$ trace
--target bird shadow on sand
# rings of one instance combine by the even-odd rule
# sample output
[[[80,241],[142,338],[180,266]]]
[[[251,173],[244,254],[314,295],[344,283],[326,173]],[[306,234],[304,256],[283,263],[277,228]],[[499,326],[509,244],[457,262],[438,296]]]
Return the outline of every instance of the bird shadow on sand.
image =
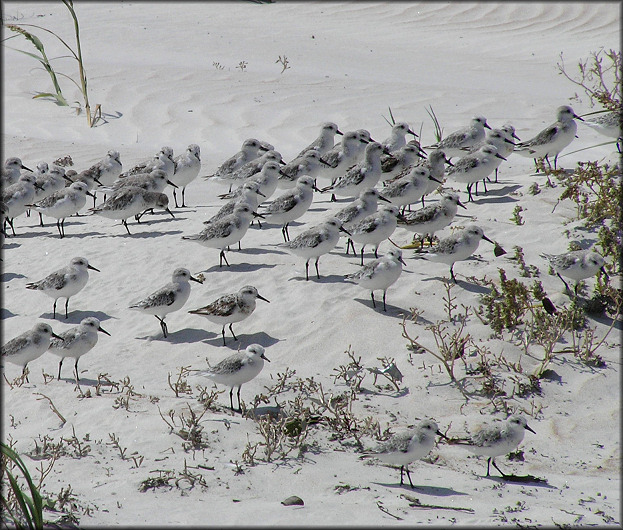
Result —
[[[269,254],[284,254],[283,251],[269,249],[268,247],[272,247],[272,245],[263,245],[259,247],[252,247],[239,249],[237,248],[233,248],[229,251],[232,252],[242,254],[256,255]]]
[[[56,318],[53,318],[53,312],[42,313],[39,318],[43,318],[51,320],[74,325],[78,325],[82,319],[89,317],[94,317],[103,322],[112,318],[118,319],[100,311],[93,311],[69,310],[67,319],[65,318],[64,311],[64,304],[57,304]]]
[[[489,476],[482,476],[483,479],[499,483],[529,484],[530,486],[547,488],[548,489],[559,489],[554,486],[549,484],[546,479],[530,475],[513,475],[497,476],[491,475]]]
[[[0,320],[2,320],[10,318],[15,316],[17,315],[13,313],[7,309],[3,307],[4,308],[0,308]]]
[[[180,230],[173,230],[164,232],[156,231],[146,232],[142,232],[134,230],[129,234],[125,230],[121,233],[115,234],[99,234],[100,237],[112,237],[119,238],[117,237],[130,238],[155,238],[167,235],[181,234],[183,232]],[[135,230],[138,226],[134,225]]]
[[[5,238],[5,242],[2,246],[2,250],[6,250],[20,247],[21,245],[18,243],[7,243]],[[9,236],[12,237],[14,236]]]
[[[468,495],[468,493],[457,491],[451,488],[431,486],[414,485],[413,489],[409,484],[391,483],[382,483],[373,481],[372,484],[374,484],[392,489],[399,489],[408,492],[424,494],[434,496],[443,497],[459,495],[461,496]]]
[[[354,298],[353,300],[365,306],[374,311],[380,315],[384,315],[389,317],[393,317],[402,320],[411,313],[408,310],[386,303],[386,307],[387,311],[383,311],[383,306],[382,297],[376,298],[375,296],[376,303],[376,307],[373,307],[371,298],[361,299],[363,298]]]
[[[214,272],[224,271],[231,272],[246,272],[270,268],[273,268],[277,265],[271,264],[261,264],[239,263],[230,263],[230,265],[224,264],[223,266],[215,265],[201,272],[207,273]]]
[[[156,340],[163,340],[174,344],[197,343],[216,336],[216,334],[203,329],[191,328],[185,328],[180,330],[168,333],[166,340],[163,335],[159,336]]]
[[[6,282],[10,281],[14,279],[22,278],[26,278],[26,276],[21,274],[9,272],[5,273],[0,274],[0,282]]]
[[[309,281],[322,284],[325,283],[344,283],[344,279],[343,275],[327,275],[325,276],[321,274],[319,279],[316,275],[314,270],[313,274],[310,269]],[[296,276],[288,279],[288,281],[307,281],[305,277],[301,275],[302,276]]]
[[[260,332],[252,334],[246,334],[236,333],[237,340],[234,340],[226,327],[225,342],[224,346],[221,333],[216,333],[214,338],[202,341],[203,343],[218,347],[224,347],[234,351],[243,350],[248,346],[252,344],[258,344],[266,348],[275,344],[281,341],[281,339],[275,338],[263,332]]]

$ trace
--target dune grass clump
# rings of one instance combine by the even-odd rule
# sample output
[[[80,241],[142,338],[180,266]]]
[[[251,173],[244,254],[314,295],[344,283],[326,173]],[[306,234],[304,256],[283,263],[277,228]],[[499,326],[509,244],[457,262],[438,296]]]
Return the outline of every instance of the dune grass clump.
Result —
[[[82,96],[82,102],[76,101],[79,113],[83,104],[86,114],[89,127],[93,127],[101,116],[101,106],[97,104],[92,115],[88,95],[88,81],[85,70],[81,48],[80,29],[78,18],[74,8],[72,0],[61,0],[67,8],[73,20],[76,44],[75,49],[70,46],[63,38],[56,33],[44,27],[33,24],[7,24],[6,28],[26,38],[36,49],[38,53],[34,53],[12,48],[37,60],[49,74],[54,88],[54,92],[37,92],[32,99],[45,98],[52,98],[59,106],[70,106],[63,94],[58,80],[59,76],[68,79],[79,89]],[[78,82],[72,77],[61,72],[56,71],[46,53],[43,43],[36,35],[25,29],[25,27],[34,28],[48,33],[56,37],[69,52],[70,56],[64,56],[59,58],[72,57],[78,64]],[[4,40],[16,37],[15,35]]]

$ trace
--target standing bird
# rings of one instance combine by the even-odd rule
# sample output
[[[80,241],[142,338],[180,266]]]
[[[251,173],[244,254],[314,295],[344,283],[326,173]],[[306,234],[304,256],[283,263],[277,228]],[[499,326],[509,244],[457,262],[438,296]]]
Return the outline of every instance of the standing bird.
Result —
[[[349,131],[343,135],[341,142],[337,144],[331,149],[322,155],[321,159],[326,165],[320,168],[316,178],[328,179],[331,182],[339,176],[345,173],[347,169],[356,164],[363,149],[369,141],[364,139],[357,131]]]
[[[536,166],[538,158],[544,158],[551,170],[549,157],[554,155],[554,170],[557,166],[557,159],[560,152],[572,142],[575,137],[577,130],[577,124],[574,119],[584,120],[574,113],[573,109],[567,105],[558,107],[556,113],[557,121],[543,130],[531,139],[517,144],[514,151],[525,157],[530,157],[534,159]]]
[[[406,145],[406,140],[405,138],[406,134],[410,134],[415,138],[419,137],[410,127],[406,122],[398,122],[393,125],[391,131],[390,136],[381,142],[382,146],[390,152],[397,151]]]
[[[57,380],[60,380],[62,363],[66,357],[75,358],[74,373],[75,371],[76,384],[79,384],[78,365],[79,358],[90,351],[98,343],[98,331],[110,336],[110,334],[100,326],[100,321],[94,317],[88,317],[81,320],[79,325],[71,328],[50,341],[49,351],[52,353],[61,357],[59,364]]]
[[[25,213],[27,209],[27,205],[33,202],[35,195],[35,190],[37,187],[35,173],[26,173],[21,175],[16,183],[2,189],[1,202],[5,205],[6,211],[3,227],[3,231],[6,235],[6,223],[10,226],[15,237],[14,222],[14,218]]]
[[[20,158],[16,157],[11,157],[6,159],[4,165],[2,169],[1,180],[1,184],[3,188],[11,185],[17,182],[21,175],[21,168],[32,173],[32,170],[25,166],[23,164]]]
[[[414,139],[401,148],[388,154],[381,155],[381,167],[382,171],[381,180],[385,182],[391,181],[404,171],[406,168],[417,164],[419,159],[424,157],[417,143]]]
[[[472,186],[479,181],[487,177],[498,167],[501,162],[506,159],[499,154],[495,146],[490,144],[484,144],[479,150],[472,154],[468,154],[459,159],[446,173],[448,178],[450,178],[457,182],[467,184],[468,201],[473,201],[471,190]]]
[[[259,192],[266,198],[271,197],[277,189],[279,180],[283,175],[278,162],[270,161],[265,163],[260,171],[254,175],[248,178],[245,182],[255,182],[259,184]]]
[[[37,176],[36,180],[35,195],[34,202],[39,202],[53,194],[64,189],[67,183],[65,176],[65,170],[63,167],[52,165],[49,170],[42,174]],[[41,212],[39,212],[40,226],[44,226]]]
[[[311,143],[300,152],[298,154],[295,158],[298,158],[302,156],[307,152],[314,149],[318,151],[321,156],[334,146],[335,134],[341,135],[343,134],[335,123],[331,122],[326,122],[322,124],[319,136]]]
[[[247,163],[259,157],[259,151],[268,151],[269,149],[262,145],[262,144],[259,140],[251,138],[244,141],[241,147],[241,150],[229,158],[218,167],[214,174],[204,177],[206,179],[213,179],[218,182],[227,182],[227,178],[236,170],[240,168]]]
[[[522,416],[518,415],[510,415],[505,422],[497,421],[487,424],[479,424],[469,438],[465,439],[451,439],[449,443],[463,446],[472,453],[481,456],[487,456],[487,472],[486,476],[490,476],[490,463],[501,473],[502,477],[509,477],[495,464],[495,457],[507,454],[513,450],[520,444],[524,437],[526,429],[535,434],[534,430],[528,426],[526,419]]]
[[[319,257],[331,251],[336,245],[339,239],[339,232],[341,231],[349,235],[351,234],[343,228],[341,222],[334,217],[330,217],[322,223],[311,227],[305,230],[290,241],[280,244],[288,249],[293,253],[306,259],[305,267],[306,271],[306,280],[309,280],[308,269],[309,262],[311,258],[315,258],[315,266],[318,280],[320,277],[318,267]]]
[[[263,218],[261,214],[255,214],[248,204],[236,204],[231,214],[225,216],[218,220],[207,225],[202,231],[197,234],[186,236],[181,236],[183,240],[194,241],[206,247],[220,249],[219,260],[219,266],[221,268],[224,260],[228,267],[229,265],[225,255],[225,249],[231,245],[238,242],[243,238],[247,231],[251,222],[253,215]]]
[[[364,249],[366,245],[374,245],[374,250],[375,258],[378,258],[378,248],[381,242],[390,237],[396,228],[398,217],[402,217],[397,206],[393,205],[388,205],[382,207],[376,212],[366,217],[351,227],[350,232],[350,240],[362,244],[361,253],[361,266],[363,266]],[[353,254],[355,252],[353,243]]]
[[[88,269],[100,272],[100,270],[89,264],[87,259],[82,257],[73,257],[70,262],[69,265],[53,272],[41,280],[34,282],[27,283],[26,288],[28,289],[41,291],[48,296],[54,299],[53,310],[53,318],[55,318],[56,305],[58,298],[66,297],[65,310],[66,319],[68,316],[68,305],[70,297],[78,293],[85,287],[89,277]]]
[[[117,178],[122,179],[136,174],[149,173],[155,169],[160,169],[166,172],[168,178],[170,179],[173,175],[175,171],[175,164],[173,158],[173,149],[168,146],[163,146],[159,152],[155,155],[153,159],[139,163],[127,171],[120,174]]]
[[[601,270],[608,279],[608,275],[605,269],[605,262],[603,257],[595,251],[577,250],[557,255],[547,254],[540,254],[542,258],[547,259],[558,276],[564,283],[567,290],[570,291],[569,286],[562,276],[575,280],[574,291],[576,298],[579,282],[595,275]]]
[[[328,167],[328,163],[323,160],[318,150],[312,149],[288,163],[281,169],[278,181],[278,186],[283,189],[289,189],[295,186],[297,180],[300,176],[307,175],[316,177],[322,168],[321,166]]]
[[[458,206],[467,209],[460,201],[458,193],[446,191],[441,194],[441,200],[417,211],[405,213],[403,219],[399,219],[398,224],[403,228],[421,235],[421,248],[423,248],[425,236],[427,236],[431,245],[432,245],[434,233],[444,228],[450,224],[456,215]]]
[[[424,420],[419,423],[416,428],[394,434],[390,439],[380,444],[374,449],[365,453],[358,458],[363,459],[373,457],[377,458],[383,462],[395,465],[400,465],[401,477],[400,485],[403,485],[403,472],[405,469],[411,488],[414,488],[408,467],[411,462],[421,459],[427,456],[433,448],[435,441],[435,435],[446,437],[439,430],[437,423],[432,420]]]
[[[426,253],[424,257],[431,261],[449,264],[451,277],[455,283],[458,283],[453,272],[453,266],[456,261],[461,261],[469,258],[475,251],[478,248],[481,238],[495,245],[494,242],[484,235],[482,228],[474,225],[469,225],[451,235],[441,239],[437,245],[433,247]]]
[[[485,137],[485,128],[490,129],[485,117],[477,115],[472,118],[469,125],[451,133],[440,141],[430,146],[425,147],[425,149],[441,149],[450,158],[457,156],[461,156],[464,154],[463,149],[468,148],[482,141]]]
[[[166,194],[158,192],[151,192],[136,186],[128,186],[121,188],[115,192],[102,204],[94,208],[89,209],[92,213],[111,219],[121,219],[122,223],[129,235],[131,235],[127,224],[127,219],[133,216],[139,216],[136,222],[140,222],[139,214],[151,208],[156,208],[163,209],[173,217],[175,217],[168,207],[169,200]]]
[[[109,150],[103,159],[97,162],[87,169],[79,173],[79,177],[86,176],[95,179],[101,183],[101,185],[106,186],[112,185],[115,180],[119,177],[122,172],[123,166],[121,161],[119,152],[115,150]]]
[[[230,406],[232,411],[234,411],[233,402],[233,391],[234,387],[238,387],[237,393],[238,401],[238,412],[242,413],[240,397],[241,386],[255,378],[262,371],[265,361],[271,362],[265,355],[265,348],[258,344],[252,344],[246,348],[245,352],[238,352],[227,357],[214,366],[210,367],[206,370],[200,371],[198,375],[204,375],[216,383],[225,385],[230,387]]]
[[[380,158],[384,150],[381,144],[377,142],[369,142],[365,149],[365,153],[364,160],[351,167],[331,185],[322,189],[321,192],[332,191],[333,194],[331,200],[334,201],[336,195],[344,197],[352,197],[356,196],[365,189],[374,187],[380,179],[382,171]]]
[[[237,204],[245,204],[249,206],[254,213],[257,209],[261,198],[266,196],[260,191],[260,183],[253,181],[249,182],[245,182],[240,189],[240,193],[233,197],[222,206],[214,215],[204,222],[204,224],[210,224],[229,214],[233,213],[234,209]]]
[[[57,219],[57,228],[61,239],[65,236],[64,227],[65,218],[78,213],[86,204],[86,195],[95,196],[88,190],[88,186],[84,183],[79,181],[73,183],[68,187],[64,187],[60,190],[46,197],[39,202],[30,206],[40,213]]]
[[[238,340],[233,331],[232,324],[244,320],[253,313],[256,307],[256,298],[268,302],[270,301],[260,295],[254,286],[247,285],[241,288],[238,292],[224,295],[206,306],[193,310],[189,311],[189,313],[203,316],[213,323],[222,324],[222,331],[223,345],[225,345],[225,326],[229,323],[229,328],[234,340]]]
[[[605,136],[617,139],[617,150],[621,153],[622,125],[621,110],[616,111],[600,112],[595,116],[582,121],[586,124],[597,132]]]
[[[218,179],[221,182],[228,182],[230,185],[230,193],[234,184],[242,184],[249,178],[260,172],[266,162],[276,162],[285,165],[280,153],[274,150],[268,150],[258,157],[246,163],[226,176]],[[213,177],[204,177],[204,179],[211,178]]]
[[[188,299],[190,294],[190,280],[194,281],[198,283],[203,283],[202,281],[192,276],[189,270],[185,268],[178,268],[173,271],[172,281],[145,298],[129,306],[130,309],[137,310],[146,314],[154,315],[158,319],[165,338],[167,338],[168,330],[165,320],[166,315],[177,310],[181,309]]]
[[[497,150],[498,154],[506,159],[509,156],[513,153],[516,144],[513,140],[514,127],[510,126],[513,130],[513,134],[503,127],[489,130],[486,135],[483,141],[469,148],[464,149],[468,153],[474,153],[487,144],[493,145]],[[495,169],[495,182],[498,182],[498,166]],[[486,180],[483,178],[483,184],[485,187],[485,192],[487,191],[486,186]],[[477,190],[477,182],[476,184],[476,192]]]
[[[406,265],[402,257],[402,250],[395,248],[391,248],[383,257],[376,259],[362,267],[356,272],[345,276],[347,279],[352,280],[359,284],[363,288],[370,289],[373,307],[376,308],[374,294],[374,290],[383,289],[383,311],[386,311],[386,290],[397,281],[402,271],[402,265]]]
[[[22,376],[29,382],[26,369],[28,363],[40,357],[48,348],[52,337],[59,339],[62,338],[53,332],[51,326],[46,323],[37,323],[32,329],[10,340],[2,346],[1,355],[3,361],[22,366]]]
[[[388,184],[381,190],[384,197],[388,199],[393,204],[397,206],[402,206],[402,213],[404,214],[406,207],[418,201],[422,198],[429,188],[429,181],[436,182],[438,187],[442,182],[429,174],[429,170],[422,166],[409,166],[402,172],[400,177]]]
[[[266,210],[262,213],[268,221],[282,224],[282,234],[285,242],[289,241],[288,227],[289,223],[299,218],[306,213],[311,205],[313,198],[313,192],[318,191],[311,176],[301,176],[297,181],[295,188],[286,191],[268,204]]]
[[[389,203],[389,200],[382,196],[376,188],[368,188],[359,193],[359,197],[336,212],[334,216],[341,222],[343,227],[348,230],[354,225],[369,215],[377,211],[379,200]],[[353,245],[353,252],[355,255],[354,245],[349,237],[347,241],[346,253],[348,254],[350,245]]]
[[[175,169],[174,173],[171,177],[171,182],[177,185],[177,187],[182,188],[181,194],[182,202],[181,207],[185,207],[185,189],[187,185],[195,179],[198,175],[201,167],[200,148],[197,144],[190,144],[187,148],[185,152],[174,159]],[[176,209],[178,206],[176,193],[174,188],[173,193]]]

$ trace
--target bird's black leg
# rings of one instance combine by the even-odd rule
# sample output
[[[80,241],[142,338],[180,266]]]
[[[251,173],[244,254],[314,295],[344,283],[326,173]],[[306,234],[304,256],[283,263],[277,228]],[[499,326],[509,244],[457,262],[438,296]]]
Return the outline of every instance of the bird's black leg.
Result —
[[[28,375],[27,367],[27,363],[23,366],[22,377],[25,377],[26,381],[29,382]]]
[[[129,235],[131,235],[128,227],[127,220],[125,219],[121,221],[123,222],[122,223],[125,227]]]
[[[400,468],[401,474],[400,486],[401,485],[403,485],[403,474],[404,466],[401,466]]]
[[[39,213],[40,221],[40,227],[44,227],[44,225],[42,217],[42,213],[41,212],[37,212]]]
[[[14,228],[14,218],[8,219],[7,217],[7,222],[8,222],[12,230],[13,236],[17,236],[16,235]]]
[[[378,247],[379,246],[375,247],[374,251],[375,257],[376,258],[378,259]]]
[[[374,294],[372,290],[371,292],[371,296],[372,302],[374,308],[376,307],[375,302]]]
[[[332,202],[336,202],[337,200],[335,194],[332,194],[330,201]]]
[[[498,467],[493,458],[490,458],[491,461],[494,467],[499,471],[503,478],[509,476],[506,474]]]
[[[230,390],[230,406],[232,411],[234,411],[233,402],[233,385]]]
[[[237,394],[238,400],[238,412],[241,413],[242,413],[240,397],[241,388],[241,384],[238,388]]]
[[[66,300],[65,306],[66,320],[68,317],[68,308],[69,296]]]
[[[223,325],[222,329],[222,333],[223,345],[225,345],[226,344],[225,339],[225,325]],[[232,409],[233,411],[233,406]]]
[[[307,282],[309,280],[308,271],[309,260],[307,260],[305,265],[306,273],[306,278]]]
[[[287,224],[284,224],[282,227],[282,233],[284,240],[284,242],[286,242],[288,241],[287,232]]]
[[[176,194],[175,189],[173,189],[173,194],[175,203],[175,207],[177,208],[180,206],[178,206]]]
[[[473,200],[472,196],[471,191],[472,184],[468,184],[467,186],[468,198],[468,202]]]
[[[155,315],[156,317],[160,322],[161,328],[163,332],[164,336],[164,338],[167,338],[167,326],[165,322],[164,321],[164,317],[162,318],[158,317],[160,316]]]
[[[62,356],[61,359],[59,363],[59,366],[57,380],[60,380],[61,373],[61,369],[64,358]]]
[[[315,267],[317,275],[317,278],[320,279],[320,277],[318,267],[319,257],[317,257],[315,261]]]
[[[410,485],[413,490],[414,486],[412,482],[410,477],[410,473],[407,465],[405,468],[406,473],[409,480]]]
[[[495,183],[499,182],[498,181],[498,168],[496,168],[495,171]]]
[[[79,358],[76,358],[74,369],[76,381],[76,384],[79,385],[78,365]]]
[[[486,186],[486,179],[483,179],[482,182],[483,182],[484,190],[485,195],[488,191],[487,187]]]
[[[383,294],[383,309],[386,313],[386,301],[385,303],[386,297],[386,292],[384,289]]]
[[[185,202],[185,187],[183,187],[182,192],[182,207],[186,207]]]
[[[229,327],[230,331],[235,341],[237,341],[238,340],[233,331],[232,324],[231,322],[229,325]]]
[[[55,299],[53,306],[53,319],[55,319],[55,314],[57,299]]]
[[[361,251],[361,266],[365,265],[364,264],[364,251],[365,245],[363,245]],[[354,245],[353,243],[353,247],[354,249]]]
[[[493,457],[489,457],[487,461],[487,472],[486,476],[490,476],[490,465],[492,458]]]
[[[559,273],[557,273],[558,276],[564,284],[566,288],[567,291],[570,292],[570,289],[568,284],[567,283]],[[577,292],[576,293],[577,295]]]
[[[453,272],[453,265],[455,264],[452,264],[450,268],[451,278],[453,279],[454,283],[458,283],[455,276]]]

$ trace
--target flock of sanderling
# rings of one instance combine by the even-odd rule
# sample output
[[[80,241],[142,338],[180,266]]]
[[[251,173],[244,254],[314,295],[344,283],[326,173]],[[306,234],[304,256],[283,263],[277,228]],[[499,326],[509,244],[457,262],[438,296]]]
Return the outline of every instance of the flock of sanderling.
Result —
[[[181,239],[219,250],[219,266],[229,265],[225,251],[242,240],[254,219],[262,229],[261,219],[281,226],[284,242],[279,245],[305,260],[306,280],[309,280],[309,261],[314,259],[316,276],[320,279],[319,258],[335,249],[342,232],[347,236],[346,253],[360,244],[360,269],[344,277],[371,292],[372,305],[376,307],[374,291],[383,290],[383,311],[387,289],[397,281],[405,264],[400,247],[393,248],[379,258],[377,251],[381,243],[389,239],[398,225],[421,236],[420,257],[449,265],[451,278],[457,282],[453,269],[455,262],[469,259],[483,239],[495,245],[496,256],[505,252],[476,225],[469,225],[434,243],[434,234],[452,223],[459,207],[465,208],[456,191],[441,186],[452,181],[465,184],[469,202],[473,201],[472,188],[487,181],[512,152],[557,164],[558,155],[576,136],[578,117],[568,105],[556,110],[556,122],[529,140],[521,142],[510,124],[492,130],[483,116],[475,116],[467,126],[448,135],[436,144],[422,147],[407,122],[395,123],[387,140],[376,142],[365,129],[342,133],[334,123],[323,123],[319,137],[286,164],[273,145],[254,139],[245,140],[240,150],[204,179],[228,185],[230,191],[218,197],[227,201],[198,234],[183,235]],[[44,216],[55,218],[60,238],[67,237],[63,221],[86,207],[87,195],[94,197],[89,213],[121,221],[129,235],[128,219],[134,217],[138,224],[145,213],[159,208],[174,216],[164,189],[171,185],[176,208],[185,207],[185,187],[200,175],[200,147],[192,143],[184,153],[174,158],[172,148],[165,146],[151,159],[124,172],[119,153],[111,149],[101,161],[79,173],[42,162],[32,171],[17,157],[8,158],[2,171],[2,236],[16,236],[15,220],[37,210],[41,226]],[[99,332],[107,334],[96,317],[89,317],[59,336],[48,323],[40,323],[2,346],[2,360],[21,366],[27,381],[27,364],[48,351],[60,356],[58,379],[64,358],[75,358],[75,380],[79,384],[78,359],[96,345]],[[401,485],[405,468],[411,485],[408,464],[429,454],[437,435],[443,436],[434,420],[425,420],[412,430],[397,434],[368,454],[401,467]],[[522,416],[511,416],[504,422],[496,422],[455,443],[489,459],[498,470],[494,457],[508,453],[522,441],[526,429],[532,431]],[[199,373],[230,388],[230,405],[233,411],[233,390],[237,386],[240,412],[240,387],[258,375],[267,359],[263,346],[254,344]],[[166,314],[182,309],[190,295],[190,281],[203,282],[184,268],[174,269],[171,282],[128,307],[156,317],[167,338]],[[188,313],[204,316],[211,322],[222,325],[223,345],[226,325],[236,341],[232,325],[247,318],[255,310],[257,298],[269,303],[251,284]],[[67,266],[25,286],[54,298],[53,319],[58,298],[64,298],[67,319],[69,299],[85,287],[91,269],[100,272],[83,257],[74,257]],[[584,250],[557,255],[543,254],[569,290],[565,277],[577,283],[604,270],[604,260],[596,251]],[[332,209],[321,223],[305,227],[291,240],[288,224],[303,217],[313,203],[314,193],[331,193],[331,202],[343,197],[345,204]],[[585,122],[607,136],[620,137],[617,114],[608,112]],[[364,248],[373,247],[375,259],[364,264]],[[425,205],[425,198],[439,188],[439,201]],[[96,205],[96,193],[103,194],[103,203]],[[422,208],[411,212],[411,206],[421,201]],[[327,185],[319,188],[319,180],[325,180]],[[335,135],[343,136],[335,145]],[[424,250],[425,238],[431,246]],[[406,134],[415,137],[407,143]]]

